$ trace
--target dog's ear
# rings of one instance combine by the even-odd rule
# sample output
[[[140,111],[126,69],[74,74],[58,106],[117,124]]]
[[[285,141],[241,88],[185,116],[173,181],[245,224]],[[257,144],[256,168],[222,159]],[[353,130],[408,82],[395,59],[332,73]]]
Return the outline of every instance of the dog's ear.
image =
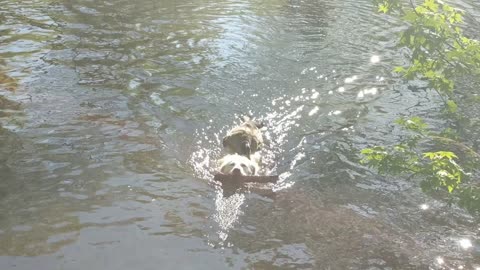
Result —
[[[254,165],[250,164],[249,166],[252,173],[252,175],[256,175],[257,171],[256,173],[256,167]]]
[[[259,129],[260,129],[266,126],[264,122],[263,121],[259,121],[254,118],[254,117],[249,114],[245,115],[243,115],[242,118],[243,122],[253,122],[255,126]]]
[[[241,149],[242,153],[240,154],[247,156],[245,157],[249,157],[251,154],[251,146],[249,141],[248,140],[241,142]]]
[[[254,121],[255,124],[258,129],[260,129],[266,126],[265,123],[266,122],[260,121],[262,122],[256,121]]]
[[[216,164],[219,171],[220,169],[221,171],[221,167],[224,162],[224,158],[220,158],[222,159],[217,160]]]
[[[249,115],[244,115],[243,114],[242,119],[243,122],[247,122],[253,119],[252,118],[250,115]]]
[[[222,143],[222,144],[224,148],[227,146],[227,136],[223,138]]]

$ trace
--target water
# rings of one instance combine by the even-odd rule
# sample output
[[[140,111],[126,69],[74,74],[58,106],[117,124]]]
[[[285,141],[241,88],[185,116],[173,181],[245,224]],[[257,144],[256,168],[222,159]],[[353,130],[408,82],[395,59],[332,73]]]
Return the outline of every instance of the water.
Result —
[[[358,151],[367,145],[396,142],[399,131],[391,124],[393,119],[413,113],[426,117],[431,124],[439,126],[437,98],[401,82],[391,73],[392,67],[402,61],[401,53],[395,47],[395,33],[403,28],[397,20],[376,14],[369,0],[293,1],[172,1],[4,0],[0,8],[0,138],[0,269],[417,269],[473,269],[480,267],[479,221],[460,209],[450,207],[423,194],[417,184],[390,177],[381,177],[358,164]],[[224,191],[211,181],[212,169],[221,152],[221,138],[247,112],[266,122],[268,147],[263,151],[266,173],[281,174],[281,182],[272,186],[249,186],[236,192]],[[478,2],[463,0],[455,3],[472,13],[472,19],[480,16]]]

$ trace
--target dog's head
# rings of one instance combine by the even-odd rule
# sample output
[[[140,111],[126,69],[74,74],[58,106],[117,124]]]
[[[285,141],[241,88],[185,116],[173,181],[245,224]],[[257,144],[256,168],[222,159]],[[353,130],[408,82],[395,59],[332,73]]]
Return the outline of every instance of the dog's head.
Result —
[[[242,117],[243,122],[242,125],[246,126],[253,129],[258,128],[256,129],[261,129],[265,127],[265,123],[264,122],[260,122],[254,118],[250,116],[246,116],[246,115]]]
[[[256,163],[248,158],[237,154],[230,154],[222,158],[219,162],[219,171],[224,174],[232,175],[245,176],[251,176],[256,174],[258,170],[258,167]]]

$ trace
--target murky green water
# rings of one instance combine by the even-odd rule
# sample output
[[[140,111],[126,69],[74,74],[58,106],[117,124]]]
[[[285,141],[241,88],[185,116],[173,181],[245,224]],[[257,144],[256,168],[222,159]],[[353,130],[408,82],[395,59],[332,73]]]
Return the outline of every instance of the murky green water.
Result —
[[[281,0],[207,1],[121,0],[101,1],[87,0],[25,1],[3,0],[0,9],[0,269],[389,269],[473,269],[480,266],[480,227],[475,219],[457,208],[447,206],[421,193],[416,183],[380,177],[357,164],[356,157],[358,150],[370,144],[394,142],[399,134],[390,122],[399,116],[414,113],[422,115],[439,125],[436,98],[397,81],[391,72],[393,66],[402,62],[401,52],[394,48],[396,33],[403,28],[400,23],[375,13],[370,0],[291,1]],[[229,196],[211,182],[212,166],[221,153],[220,139],[242,113],[249,112],[267,122],[268,148],[263,152],[268,172],[282,175],[282,181],[273,187],[253,186]],[[479,18],[480,6],[476,1],[463,0],[455,3]]]

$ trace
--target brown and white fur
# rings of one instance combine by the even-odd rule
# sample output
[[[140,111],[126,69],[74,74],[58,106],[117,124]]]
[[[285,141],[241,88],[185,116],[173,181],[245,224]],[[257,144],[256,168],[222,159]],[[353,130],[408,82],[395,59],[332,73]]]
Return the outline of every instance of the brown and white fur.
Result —
[[[219,171],[224,174],[233,174],[247,176],[257,175],[259,170],[259,165],[261,157],[257,151],[261,149],[264,144],[261,129],[263,125],[248,117],[244,117],[244,122],[238,126],[235,127],[229,131],[227,133],[223,140],[223,145],[227,153],[228,154],[219,161]]]
[[[230,130],[227,134],[223,139],[223,145],[228,154],[237,154],[242,155],[250,159],[252,155],[262,148],[264,143],[262,134],[260,129],[264,126],[263,125],[248,117],[244,117],[244,122]]]
[[[259,168],[258,163],[249,159],[247,157],[236,154],[228,154],[221,159],[220,159],[218,163],[219,167],[219,171],[223,174],[231,175],[244,176],[250,176],[257,175]]]

